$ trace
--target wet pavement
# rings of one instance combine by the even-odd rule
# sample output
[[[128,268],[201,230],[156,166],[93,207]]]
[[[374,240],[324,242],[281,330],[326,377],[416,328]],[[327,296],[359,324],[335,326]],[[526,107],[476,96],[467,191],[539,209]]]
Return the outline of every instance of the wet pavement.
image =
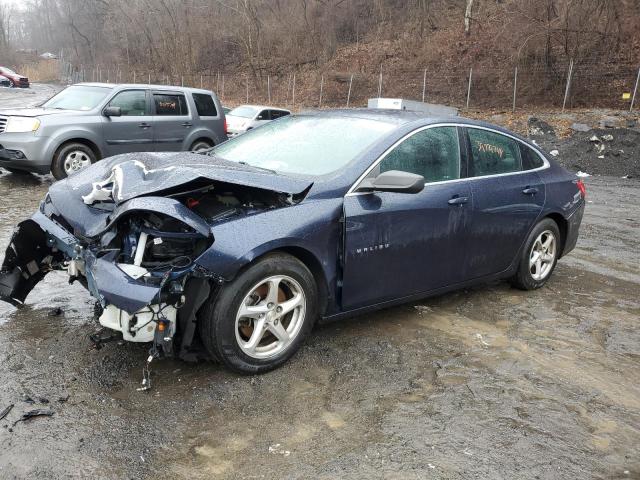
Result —
[[[33,107],[39,105],[57,93],[64,87],[53,84],[44,84],[34,83],[29,89],[0,87],[0,109],[5,109],[27,107]]]
[[[277,478],[494,479],[614,479],[640,478],[640,220],[636,204],[640,194],[639,181],[601,177],[588,179],[588,203],[578,248],[561,262],[547,286],[535,292],[520,292],[503,282],[482,286],[316,328],[299,354],[279,370],[257,377],[238,376],[213,363],[158,362],[153,371],[154,390],[146,393],[137,392],[146,346],[109,344],[100,351],[91,349],[87,336],[96,329],[91,298],[79,285],[68,285],[64,274],[53,273],[37,286],[21,309],[0,303],[0,411],[12,404],[16,405],[0,425],[0,479],[116,478],[265,479]],[[0,175],[0,249],[5,250],[13,225],[34,210],[50,183],[50,177]],[[14,423],[25,411],[50,407],[55,415]]]

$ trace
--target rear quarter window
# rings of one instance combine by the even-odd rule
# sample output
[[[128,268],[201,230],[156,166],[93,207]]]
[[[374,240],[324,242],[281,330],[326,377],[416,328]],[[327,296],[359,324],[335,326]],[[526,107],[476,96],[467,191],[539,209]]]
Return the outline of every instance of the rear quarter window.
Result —
[[[193,97],[196,107],[197,112],[199,116],[217,116],[217,111],[214,100],[211,95],[198,93],[194,93]]]
[[[529,170],[538,168],[543,166],[544,162],[542,158],[532,149],[524,144],[520,144],[520,150],[522,161],[522,166],[523,170]]]

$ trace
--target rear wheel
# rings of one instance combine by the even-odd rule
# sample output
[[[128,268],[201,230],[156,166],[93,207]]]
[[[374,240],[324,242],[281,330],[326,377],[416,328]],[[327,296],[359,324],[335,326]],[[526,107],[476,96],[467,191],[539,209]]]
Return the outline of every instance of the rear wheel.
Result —
[[[560,251],[561,241],[559,229],[556,223],[548,217],[537,224],[528,237],[517,272],[512,281],[515,287],[525,290],[532,290],[542,287],[547,281],[555,268]]]
[[[239,275],[230,284],[226,285],[216,298],[209,301],[200,316],[199,323],[201,338],[208,351],[228,367],[242,373],[262,373],[276,368],[284,363],[297,351],[312,328],[317,314],[317,291],[313,276],[306,266],[292,256],[285,254],[271,254],[258,261]]]
[[[208,149],[212,147],[211,143],[205,140],[197,140],[190,148],[189,150],[193,152],[197,152],[202,151]]]
[[[53,175],[57,180],[61,180],[82,170],[88,167],[97,160],[96,156],[92,149],[86,145],[79,143],[69,143],[61,148],[57,151],[53,160],[51,170]]]

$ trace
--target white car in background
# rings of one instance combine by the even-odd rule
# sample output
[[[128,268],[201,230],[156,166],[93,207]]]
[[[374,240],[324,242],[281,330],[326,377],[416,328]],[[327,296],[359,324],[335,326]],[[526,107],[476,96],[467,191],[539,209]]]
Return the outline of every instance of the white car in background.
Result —
[[[227,128],[227,134],[230,139],[252,129],[271,121],[292,114],[289,110],[274,107],[255,105],[242,105],[235,108],[226,114]]]

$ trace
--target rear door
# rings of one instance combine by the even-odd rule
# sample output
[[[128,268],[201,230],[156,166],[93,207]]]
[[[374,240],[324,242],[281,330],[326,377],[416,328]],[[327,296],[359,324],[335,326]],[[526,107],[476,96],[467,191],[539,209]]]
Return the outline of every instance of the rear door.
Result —
[[[418,130],[388,151],[377,166],[368,174],[367,179],[387,170],[399,170],[424,175],[426,183],[424,190],[416,194],[387,192],[349,193],[344,200],[345,223],[345,253],[342,302],[345,309],[357,308],[432,290],[463,281],[465,276],[465,262],[466,230],[472,203],[469,181],[460,178],[462,172],[458,129],[453,125]]]
[[[532,166],[526,156],[523,163],[522,143],[514,138],[492,130],[476,127],[466,127],[466,131],[469,153],[469,175],[472,179],[473,210],[469,230],[468,268],[470,279],[501,272],[507,269],[514,260],[519,249],[542,210],[545,200],[545,186],[536,170],[540,163]]]
[[[153,122],[149,107],[148,92],[143,89],[131,89],[118,92],[106,106],[120,107],[121,111],[121,117],[103,117],[102,130],[103,130],[104,146],[103,150],[106,156],[110,156],[123,153],[153,150]]]
[[[154,150],[159,151],[177,151],[189,149],[190,145],[185,145],[185,141],[193,125],[189,111],[187,100],[183,92],[160,91],[152,91],[153,124],[154,134]]]

